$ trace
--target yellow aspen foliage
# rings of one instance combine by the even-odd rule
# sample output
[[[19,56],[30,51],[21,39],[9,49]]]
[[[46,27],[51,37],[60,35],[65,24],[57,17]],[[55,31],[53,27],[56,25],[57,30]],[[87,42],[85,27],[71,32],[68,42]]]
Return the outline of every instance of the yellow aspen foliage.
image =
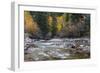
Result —
[[[58,16],[57,19],[57,30],[60,31],[61,31],[61,30],[63,26],[63,16]]]
[[[31,16],[29,11],[24,11],[24,25],[25,31],[31,33],[35,33],[37,30],[38,29],[37,24],[33,19],[32,16]]]
[[[62,24],[57,24],[57,29],[59,32],[62,28]]]

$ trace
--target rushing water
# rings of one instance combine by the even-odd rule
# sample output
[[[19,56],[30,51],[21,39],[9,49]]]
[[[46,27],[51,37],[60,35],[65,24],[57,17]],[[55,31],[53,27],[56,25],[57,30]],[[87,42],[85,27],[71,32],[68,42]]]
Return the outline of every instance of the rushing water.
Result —
[[[24,39],[24,51],[25,61],[32,61],[47,60],[53,60],[60,59],[58,60],[63,59],[68,59],[72,58],[72,59],[74,58],[70,56],[76,56],[78,53],[79,57],[75,57],[78,58],[76,59],[81,58],[80,55],[85,56],[85,55],[87,56],[83,58],[86,58],[90,56],[91,55],[87,55],[90,54],[90,39],[88,38],[80,38],[68,39],[70,38],[56,39],[55,38],[48,40],[41,40],[31,39],[27,37]]]

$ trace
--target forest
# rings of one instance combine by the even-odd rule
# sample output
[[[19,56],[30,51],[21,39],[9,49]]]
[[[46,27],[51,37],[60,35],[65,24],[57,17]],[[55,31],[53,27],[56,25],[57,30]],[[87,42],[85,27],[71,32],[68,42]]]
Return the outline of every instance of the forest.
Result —
[[[26,34],[27,32],[29,33],[31,38],[42,39],[60,38],[73,38],[86,37],[90,37],[90,14],[86,14],[72,13],[65,13],[49,12],[37,12],[29,11],[25,11],[25,30]]]

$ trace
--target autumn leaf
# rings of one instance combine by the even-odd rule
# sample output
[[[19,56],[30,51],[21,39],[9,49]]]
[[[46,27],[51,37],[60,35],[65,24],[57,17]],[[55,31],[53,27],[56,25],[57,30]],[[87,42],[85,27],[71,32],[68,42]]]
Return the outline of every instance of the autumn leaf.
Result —
[[[25,27],[25,31],[31,33],[35,33],[37,30],[38,29],[37,24],[32,18],[32,17],[29,11],[24,11],[24,20],[25,24],[24,22]]]

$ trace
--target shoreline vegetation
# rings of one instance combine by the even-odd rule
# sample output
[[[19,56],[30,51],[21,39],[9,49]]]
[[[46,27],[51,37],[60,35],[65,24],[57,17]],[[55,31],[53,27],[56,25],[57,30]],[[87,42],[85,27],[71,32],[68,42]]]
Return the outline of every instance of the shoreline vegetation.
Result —
[[[28,11],[24,11],[24,60],[25,62],[32,61],[39,61],[56,60],[65,60],[82,59],[89,59],[91,54],[90,51],[90,14],[86,14],[72,13],[66,13],[48,12],[42,12]]]

